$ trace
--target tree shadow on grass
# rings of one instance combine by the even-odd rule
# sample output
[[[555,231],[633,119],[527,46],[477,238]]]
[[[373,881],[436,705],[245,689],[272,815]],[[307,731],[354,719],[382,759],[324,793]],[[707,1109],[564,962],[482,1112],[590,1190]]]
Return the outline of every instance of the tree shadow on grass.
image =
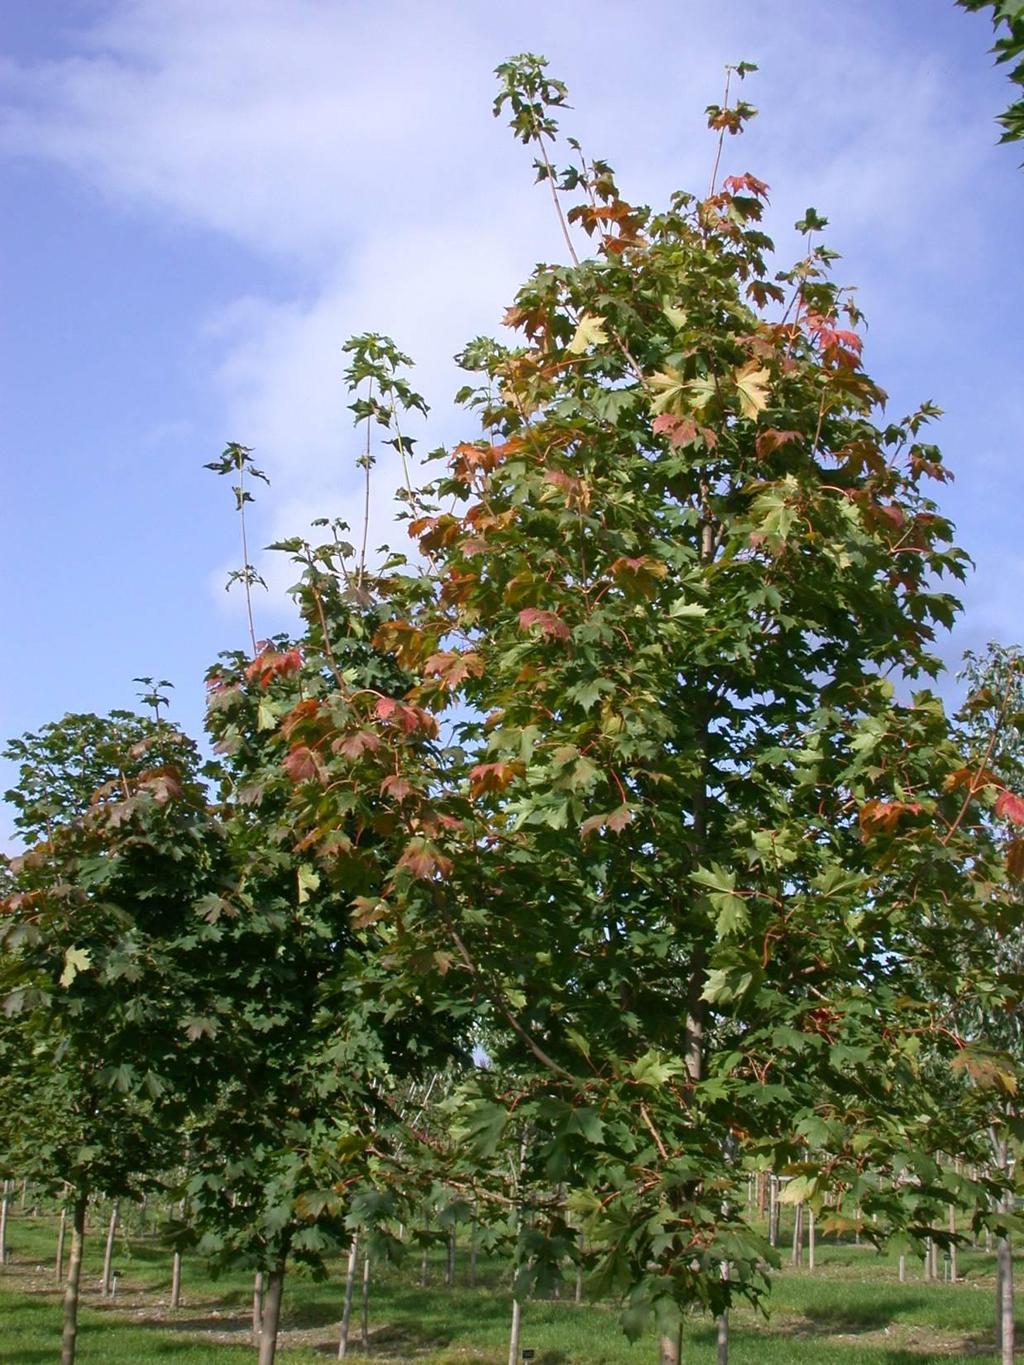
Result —
[[[927,1302],[919,1296],[886,1297],[875,1303],[859,1302],[852,1306],[832,1305],[809,1305],[802,1308],[800,1318],[790,1323],[782,1324],[775,1330],[781,1335],[798,1335],[813,1334],[829,1335],[842,1334],[846,1335],[876,1332],[891,1326],[901,1315],[921,1307]]]

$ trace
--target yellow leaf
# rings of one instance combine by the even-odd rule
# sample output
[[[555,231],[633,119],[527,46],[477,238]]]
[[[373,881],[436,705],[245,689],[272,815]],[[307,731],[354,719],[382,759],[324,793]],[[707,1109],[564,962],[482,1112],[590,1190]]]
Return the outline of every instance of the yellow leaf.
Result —
[[[767,405],[768,387],[771,377],[769,371],[758,365],[756,361],[751,361],[735,373],[734,378],[739,396],[742,417],[756,419],[758,415]]]
[[[567,348],[571,354],[579,355],[586,351],[589,346],[607,342],[608,338],[601,318],[589,313],[585,313],[581,316],[574,335]]]
[[[91,955],[88,950],[72,947],[65,952],[65,964],[60,979],[60,986],[65,987],[70,986],[78,974],[88,969],[91,965]]]

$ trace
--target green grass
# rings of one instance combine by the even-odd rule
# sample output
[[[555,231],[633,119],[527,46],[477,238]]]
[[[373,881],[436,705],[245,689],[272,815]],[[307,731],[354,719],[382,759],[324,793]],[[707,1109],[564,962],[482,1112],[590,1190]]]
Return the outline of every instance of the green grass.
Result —
[[[734,1312],[730,1359],[736,1365],[912,1365],[992,1360],[993,1258],[976,1251],[960,1256],[964,1283],[953,1286],[924,1283],[918,1266],[911,1266],[907,1284],[897,1281],[895,1261],[860,1246],[820,1246],[817,1273],[785,1271],[776,1277],[768,1323],[741,1309]],[[79,1343],[81,1365],[225,1365],[255,1358],[249,1341],[251,1277],[233,1273],[212,1281],[199,1261],[185,1261],[182,1308],[173,1313],[167,1308],[171,1255],[156,1237],[120,1239],[114,1261],[120,1275],[118,1298],[107,1302],[98,1295],[103,1233],[94,1226],[87,1237]],[[418,1288],[418,1257],[404,1267],[375,1272],[371,1301],[369,1353],[359,1350],[357,1310],[351,1359],[372,1362],[415,1360],[424,1365],[505,1365],[510,1301],[500,1265],[480,1263],[480,1288],[444,1288],[440,1263],[432,1263],[428,1288]],[[59,1352],[60,1302],[53,1281],[55,1226],[51,1218],[16,1217],[9,1226],[13,1263],[0,1273],[0,1361],[7,1365],[49,1365]],[[631,1346],[620,1333],[614,1305],[574,1305],[569,1299],[526,1304],[522,1344],[536,1349],[536,1365],[651,1365],[656,1356],[652,1337]],[[287,1284],[281,1356],[292,1365],[334,1358],[342,1297],[339,1266],[336,1278],[320,1284],[294,1273]],[[715,1360],[713,1324],[695,1319],[686,1332],[685,1363]],[[460,1256],[459,1278],[464,1281],[466,1268]]]

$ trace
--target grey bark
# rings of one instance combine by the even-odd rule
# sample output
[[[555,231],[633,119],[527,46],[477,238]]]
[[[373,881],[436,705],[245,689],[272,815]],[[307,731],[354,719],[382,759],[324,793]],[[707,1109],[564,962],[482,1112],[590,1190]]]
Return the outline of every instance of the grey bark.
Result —
[[[119,1214],[119,1201],[115,1200],[112,1206],[109,1220],[105,1246],[102,1279],[102,1291],[105,1297],[111,1294],[112,1277],[112,1265],[114,1242]]]
[[[67,1220],[66,1210],[62,1208],[59,1220],[55,1264],[55,1281],[59,1286],[63,1279],[64,1255]]]
[[[370,1266],[370,1259],[368,1254],[364,1256],[363,1267],[361,1301],[361,1344],[364,1350],[368,1348],[369,1344],[368,1316],[369,1308]]]
[[[175,1251],[173,1255],[170,1300],[170,1308],[177,1309],[180,1305],[182,1260],[180,1251]]]
[[[795,1267],[801,1267],[803,1260],[803,1221],[804,1207],[802,1203],[797,1203],[794,1209],[794,1219],[792,1243],[791,1263]]]
[[[342,1319],[341,1320],[337,1358],[342,1360],[347,1356],[348,1350],[352,1306],[354,1294],[354,1287],[358,1256],[358,1238],[354,1235],[350,1245],[347,1263]]]
[[[4,1180],[0,1200],[0,1266],[8,1264],[7,1230],[8,1220],[13,1184],[10,1180]]]
[[[84,1195],[76,1197],[73,1209],[71,1248],[63,1301],[63,1317],[61,1365],[74,1365],[77,1339],[77,1318],[79,1299],[85,1225],[86,1199]]]
[[[268,1272],[266,1293],[263,1307],[261,1329],[259,1341],[258,1365],[274,1365],[279,1330],[285,1273],[285,1262],[283,1258]]]
[[[508,1361],[508,1365],[517,1365],[519,1354],[519,1347],[521,1328],[521,1305],[518,1298],[513,1298]]]
[[[252,1333],[254,1344],[258,1345],[262,1328],[263,1306],[264,1277],[262,1271],[256,1271],[254,1277],[252,1313]]]

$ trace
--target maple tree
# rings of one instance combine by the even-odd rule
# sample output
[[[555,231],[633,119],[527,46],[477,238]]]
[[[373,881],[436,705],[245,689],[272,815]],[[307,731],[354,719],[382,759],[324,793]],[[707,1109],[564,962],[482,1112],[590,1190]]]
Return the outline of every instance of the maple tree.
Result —
[[[481,432],[452,449],[446,472],[416,495],[409,526],[423,559],[360,579],[381,620],[373,641],[410,679],[383,698],[347,684],[346,710],[320,707],[304,717],[293,810],[307,849],[326,864],[356,777],[397,797],[396,856],[358,912],[372,915],[392,970],[412,984],[434,976],[455,1008],[479,1013],[504,1086],[481,1072],[467,1086],[467,1130],[489,1148],[512,1114],[533,1133],[524,1162],[571,1191],[537,1215],[520,1249],[520,1286],[558,1274],[572,1209],[603,1256],[597,1285],[626,1295],[626,1329],[659,1323],[664,1361],[677,1359],[680,1315],[695,1305],[722,1314],[736,1295],[761,1300],[770,1253],[744,1219],[735,1189],[752,1165],[790,1172],[789,1197],[808,1201],[832,1228],[878,1223],[925,1239],[953,1193],[935,1156],[964,1150],[964,1136],[926,1081],[921,1037],[946,1066],[956,1051],[935,981],[1004,894],[972,842],[974,798],[942,783],[963,765],[940,702],[925,684],[941,670],[931,644],[959,604],[936,580],[963,577],[965,558],[926,486],[949,476],[924,428],[939,412],[931,403],[898,421],[881,417],[886,395],[862,368],[857,305],[827,275],[836,254],[819,242],[825,219],[806,212],[807,255],[790,270],[773,271],[761,221],[769,188],[748,172],[717,181],[723,144],[755,111],[741,101],[708,108],[719,146],[707,195],[676,194],[662,213],[626,203],[610,168],[569,139],[573,162],[555,166],[556,117],[567,92],[527,54],[500,66],[498,100],[551,192],[571,261],[538,267],[504,318],[519,344],[475,339],[459,359],[472,378],[459,395]],[[459,744],[425,782],[419,743],[445,716]],[[992,1187],[980,1180],[974,1207],[987,1207]]]
[[[0,989],[4,1021],[0,1034],[3,1162],[49,1189],[67,1189],[72,1213],[72,1252],[65,1293],[62,1365],[75,1359],[79,1281],[86,1204],[92,1192],[128,1197],[161,1184],[163,1173],[180,1154],[179,1128],[186,1114],[191,1059],[182,1047],[191,981],[188,958],[179,937],[188,930],[193,905],[221,856],[216,833],[208,819],[197,750],[177,728],[123,711],[107,717],[74,714],[9,744],[6,753],[20,762],[20,783],[7,795],[28,848],[10,863],[11,883],[0,906]]]

